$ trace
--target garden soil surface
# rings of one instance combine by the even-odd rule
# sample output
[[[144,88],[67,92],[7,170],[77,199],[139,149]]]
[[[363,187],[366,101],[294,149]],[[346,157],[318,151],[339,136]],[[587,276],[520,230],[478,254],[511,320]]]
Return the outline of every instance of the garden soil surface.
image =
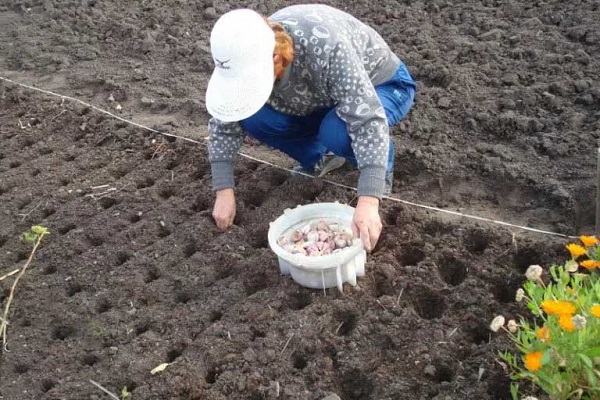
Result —
[[[105,1],[5,0],[0,3],[0,76],[70,96],[157,130],[196,140],[198,144],[136,127],[77,102],[42,93],[5,81],[0,82],[0,276],[24,265],[32,248],[20,235],[33,225],[45,225],[50,231],[19,284],[9,318],[7,350],[0,354],[0,399],[109,399],[90,379],[120,397],[125,386],[133,399],[320,399],[333,392],[343,399],[509,399],[509,378],[497,353],[514,349],[504,333],[492,334],[487,325],[497,313],[513,319],[528,313],[513,297],[529,264],[549,265],[564,259],[567,239],[384,200],[380,208],[385,231],[356,287],[346,285],[343,292],[305,289],[279,273],[277,259],[267,245],[268,223],[295,205],[332,201],[355,204],[354,191],[243,158],[236,165],[238,213],[233,228],[221,233],[211,218],[213,198],[205,144],[207,118],[203,95],[212,66],[208,41],[211,26],[222,12],[245,5],[266,14],[293,2],[280,1],[182,0]],[[377,28],[408,66],[419,84],[412,114],[391,132],[397,147],[394,198],[569,235],[592,232],[594,226],[596,151],[600,129],[600,1],[431,0],[330,1],[324,3],[339,6]],[[284,167],[292,166],[289,158],[248,140],[241,151]],[[358,172],[348,168],[330,174],[327,179],[355,187]],[[4,308],[14,276],[0,282],[0,305]],[[161,373],[149,372],[162,363],[170,363]]]

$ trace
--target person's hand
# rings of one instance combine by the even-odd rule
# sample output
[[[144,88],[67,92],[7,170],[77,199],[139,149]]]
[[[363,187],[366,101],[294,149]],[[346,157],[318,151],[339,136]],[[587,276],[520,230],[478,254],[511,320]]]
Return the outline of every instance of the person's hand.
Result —
[[[233,189],[229,188],[227,189],[223,189],[216,192],[216,199],[213,210],[213,214],[212,214],[218,228],[222,230],[225,230],[232,225],[236,214],[236,206],[235,197]]]
[[[353,216],[352,227],[354,235],[360,237],[367,252],[371,252],[377,243],[379,239],[382,229],[382,225],[379,213],[379,198],[368,196],[360,196]]]

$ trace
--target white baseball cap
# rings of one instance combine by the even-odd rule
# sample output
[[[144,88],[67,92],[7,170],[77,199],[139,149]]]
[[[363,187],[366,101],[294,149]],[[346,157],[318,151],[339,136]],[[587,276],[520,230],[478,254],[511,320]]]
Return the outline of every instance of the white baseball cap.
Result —
[[[275,46],[275,34],[260,14],[248,9],[238,9],[225,14],[218,19],[211,33],[210,40],[211,51],[215,64],[215,68],[208,84],[206,95],[206,106],[209,113],[214,117],[225,122],[240,121],[249,117],[256,113],[268,100],[272,91],[275,80],[273,54]]]

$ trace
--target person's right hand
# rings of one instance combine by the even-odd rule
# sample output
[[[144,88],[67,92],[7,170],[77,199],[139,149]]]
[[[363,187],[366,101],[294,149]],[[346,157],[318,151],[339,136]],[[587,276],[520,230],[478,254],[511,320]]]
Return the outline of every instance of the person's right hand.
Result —
[[[222,230],[225,230],[232,225],[236,214],[236,208],[235,195],[233,189],[229,188],[227,189],[223,189],[216,192],[216,199],[213,210],[213,214],[212,214],[218,228]]]

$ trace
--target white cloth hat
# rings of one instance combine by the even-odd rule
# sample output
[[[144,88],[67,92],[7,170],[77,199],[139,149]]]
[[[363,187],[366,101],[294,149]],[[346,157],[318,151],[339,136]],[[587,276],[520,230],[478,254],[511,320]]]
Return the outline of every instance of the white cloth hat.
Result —
[[[240,121],[249,117],[256,113],[268,100],[272,91],[275,80],[273,54],[275,46],[275,34],[260,14],[248,9],[238,9],[227,13],[218,19],[211,33],[210,42],[212,56],[215,62],[215,68],[208,84],[206,95],[206,106],[209,113],[214,117],[225,122]]]

